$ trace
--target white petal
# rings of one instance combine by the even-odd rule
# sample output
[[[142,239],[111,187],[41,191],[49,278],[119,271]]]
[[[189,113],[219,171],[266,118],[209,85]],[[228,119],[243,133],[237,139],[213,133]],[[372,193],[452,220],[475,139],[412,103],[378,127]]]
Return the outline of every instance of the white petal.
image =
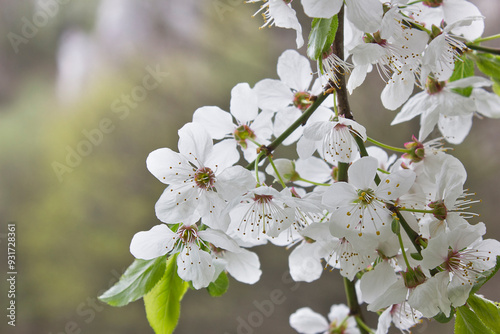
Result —
[[[302,0],[301,2],[304,8],[305,14],[313,18],[330,18],[334,15],[338,13],[344,1],[340,0],[325,1],[323,0]]]
[[[302,35],[302,29],[300,24],[296,16],[296,12],[292,9],[290,5],[281,0],[269,0],[269,11],[270,15],[274,18],[274,24],[278,27],[286,28],[290,28],[296,30],[296,40],[297,48],[301,48],[304,42]]]
[[[195,289],[207,287],[214,278],[215,269],[212,263],[212,258],[210,254],[204,251],[200,250],[196,244],[191,244],[182,250],[177,259],[178,273],[179,277],[185,281],[191,281]]]
[[[303,136],[302,136],[297,143],[297,153],[300,159],[306,159],[310,158],[315,151],[316,149],[316,141],[308,139]]]
[[[243,194],[254,187],[256,183],[252,173],[241,166],[233,166],[226,169],[217,176],[217,180],[216,185],[217,190],[226,200],[230,200],[234,198]]]
[[[155,205],[156,214],[159,220],[165,223],[175,223],[182,222],[193,215],[198,205],[198,188],[193,188],[191,184],[182,184],[180,185],[171,185],[166,188]]]
[[[381,183],[376,187],[375,193],[377,197],[386,200],[394,200],[407,193],[413,184],[415,180],[416,176],[415,172],[407,169],[394,172],[388,175],[386,173],[381,179]]]
[[[394,110],[401,106],[409,98],[413,91],[415,81],[415,77],[412,72],[404,70],[400,72],[395,72],[392,77],[384,88],[381,94],[381,99],[384,107],[390,110]]]
[[[275,112],[287,107],[293,102],[294,96],[292,92],[288,86],[281,81],[272,79],[264,79],[256,83],[254,89],[257,94],[258,98],[258,104],[261,109],[271,110]]]
[[[449,280],[449,276],[448,272],[440,272],[423,283],[414,288],[408,299],[408,303],[413,307],[421,312],[424,317],[430,318],[436,315],[441,311],[447,316],[449,316],[451,309],[451,304],[448,298],[447,287]]]
[[[256,92],[253,91],[247,83],[239,83],[231,90],[230,113],[241,123],[245,123],[253,120],[257,117],[258,111],[258,101]]]
[[[135,258],[149,260],[166,254],[171,251],[174,245],[176,235],[164,224],[160,224],[155,226],[148,231],[143,231],[136,233],[132,239],[130,246],[130,251]]]
[[[278,59],[277,70],[278,75],[283,83],[289,87],[297,91],[305,91],[308,89],[312,79],[312,72],[309,60],[294,50],[285,50]]]
[[[262,273],[260,269],[260,262],[258,257],[256,254],[245,249],[241,249],[239,253],[226,252],[223,257],[227,262],[227,266],[226,268],[229,274],[239,281],[243,283],[250,284],[254,284],[259,280]]]
[[[341,206],[349,205],[354,200],[358,198],[356,190],[352,185],[345,182],[337,182],[328,187],[323,196],[322,203],[330,208],[334,209]]]
[[[335,126],[334,122],[327,121],[325,122],[308,122],[305,128],[304,129],[304,137],[308,139],[317,141],[322,140],[323,140],[327,133]]]
[[[422,114],[427,108],[429,96],[426,92],[420,92],[409,99],[395,118],[390,125],[398,124],[410,120],[416,116]]]
[[[240,154],[236,147],[236,141],[231,139],[226,139],[228,140],[223,140],[214,145],[213,149],[207,157],[206,161],[204,162],[204,166],[211,168],[213,172],[217,174],[219,170],[220,171],[232,166],[240,159]]]
[[[475,99],[475,101],[477,112],[484,116],[491,118],[500,118],[500,96],[493,93],[488,92],[483,89],[474,89],[471,95],[471,97]]]
[[[214,245],[215,247],[220,248],[236,253],[240,252],[241,250],[237,243],[228,236],[228,235],[221,231],[213,229],[206,229],[198,232],[199,237],[203,240],[208,242]]]
[[[288,263],[289,261],[290,274],[294,281],[298,282],[299,281],[311,282],[318,279],[321,275],[324,269],[322,264],[320,258],[319,254],[315,254],[315,250],[319,246],[315,244],[303,243],[295,248],[290,254]]]
[[[205,161],[207,156],[212,149],[213,145],[212,139],[202,125],[195,123],[188,123],[178,130],[179,138],[178,144],[179,152],[189,159],[189,160],[197,165],[201,162]]]
[[[374,270],[366,272],[362,277],[360,281],[360,287],[362,292],[363,300],[367,303],[372,303],[382,294],[393,284],[397,281],[397,277],[393,269],[387,261],[383,261],[375,266]]]
[[[361,65],[356,65],[349,77],[347,88],[350,94],[352,94],[353,90],[361,85],[364,81],[371,65],[369,64],[359,64]]]
[[[298,309],[298,310],[290,316],[290,326],[298,332],[302,334],[314,334],[321,333],[328,330],[329,325],[326,319],[321,315],[313,311],[309,307]]]
[[[348,177],[349,183],[358,189],[363,189],[365,190],[373,186],[374,182],[374,178],[378,167],[378,162],[376,158],[370,157],[364,157],[354,162],[348,170]]]
[[[221,139],[234,131],[235,126],[233,123],[233,119],[230,113],[224,111],[218,107],[212,106],[208,106],[199,108],[194,112],[193,117],[193,122],[200,124],[204,127],[213,139]]]
[[[446,1],[442,3],[444,15],[444,19],[448,24],[452,24],[460,20],[468,17],[481,16],[479,9],[473,4],[467,1]],[[471,41],[481,36],[484,30],[484,20],[473,20],[469,26],[453,28],[452,32],[457,35],[463,35],[467,40]]]
[[[363,0],[351,0],[347,3],[346,10],[346,15],[350,22],[351,22],[359,29],[365,32],[371,33],[377,31],[381,25],[383,14],[383,9],[382,5],[379,1]]]
[[[398,304],[403,303],[406,299],[406,297],[408,290],[404,285],[403,279],[399,279],[399,280],[390,286],[384,293],[380,294],[376,301],[368,305],[367,310],[375,312],[382,308],[390,306],[394,304]]]
[[[468,134],[472,126],[472,122],[473,114],[462,116],[447,116],[440,114],[438,124],[441,132],[446,140],[447,141],[453,144],[458,144],[462,143],[465,138]]]
[[[147,158],[146,163],[148,169],[157,179],[166,184],[172,184],[181,183],[188,178],[193,168],[187,159],[182,155],[167,148],[161,148],[150,153]]]

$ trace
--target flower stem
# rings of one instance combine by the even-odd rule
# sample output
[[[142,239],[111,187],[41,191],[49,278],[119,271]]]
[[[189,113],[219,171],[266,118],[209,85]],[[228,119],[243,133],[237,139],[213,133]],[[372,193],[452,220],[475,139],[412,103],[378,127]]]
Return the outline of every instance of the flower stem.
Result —
[[[285,139],[289,136],[300,126],[305,124],[310,116],[311,116],[327,97],[330,93],[325,92],[322,94],[318,95],[311,106],[292,124],[277,138],[273,142],[267,146],[261,146],[261,154],[263,151],[267,155],[271,154]],[[254,165],[254,161],[245,167],[251,170]]]
[[[285,188],[287,187],[280,174],[271,156],[268,156],[269,161],[272,166],[274,171],[277,176],[279,181],[283,188]]]
[[[298,180],[299,181],[300,181],[312,184],[312,185],[321,186],[330,186],[331,184],[324,183],[320,183],[309,180],[299,177]]]
[[[401,209],[395,208],[394,210],[401,225],[412,242],[416,249],[419,254],[421,253],[422,248],[420,243],[421,237],[421,236],[410,227],[406,220],[399,211]]]
[[[479,43],[492,40],[500,38],[500,34],[495,35],[489,36],[487,37],[479,38],[473,41],[473,43]]]
[[[340,75],[337,83],[339,88],[336,90],[337,94],[338,104],[338,113],[348,119],[354,119],[349,105],[346,83],[345,75]],[[344,60],[344,10],[345,6],[343,4],[340,10],[337,15],[338,17],[338,26],[334,42],[332,46],[333,51],[339,59]]]
[[[382,143],[372,138],[368,137],[367,136],[367,141],[368,141],[380,147],[397,152],[405,153],[409,153],[409,150],[401,148],[395,147],[388,145]]]
[[[255,159],[253,164],[255,173],[256,173],[256,181],[258,185],[260,185],[259,174],[259,170],[258,166],[260,159],[264,154],[265,153],[261,151],[258,155],[256,159]]]
[[[401,233],[398,233],[397,235],[398,237],[401,250],[405,263],[407,267],[407,268],[411,268],[411,267],[408,260],[404,246],[402,238]],[[398,219],[398,224],[400,224],[399,220]]]
[[[436,213],[432,210],[428,210],[416,209],[400,208],[399,207],[399,211],[405,211],[409,212],[422,213],[426,214],[427,213],[432,214]]]
[[[493,54],[500,55],[500,49],[485,47],[473,44],[474,43],[466,43],[466,46],[471,49],[488,53]]]
[[[366,325],[365,325],[361,311],[360,305],[358,304],[356,292],[354,282],[350,281],[348,278],[344,277],[343,279],[347,302],[350,311],[349,315],[354,317],[355,319],[361,334],[367,334],[370,332],[366,330]]]

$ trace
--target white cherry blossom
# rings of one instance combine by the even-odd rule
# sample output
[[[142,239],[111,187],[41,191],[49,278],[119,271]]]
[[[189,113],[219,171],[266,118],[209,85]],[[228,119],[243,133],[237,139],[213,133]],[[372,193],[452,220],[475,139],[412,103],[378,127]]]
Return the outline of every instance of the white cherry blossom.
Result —
[[[220,217],[220,213],[226,206],[225,201],[240,195],[255,185],[255,180],[251,172],[240,166],[232,166],[238,159],[237,155],[228,154],[223,145],[213,145],[212,140],[199,124],[189,123],[179,130],[179,141],[178,145],[180,153],[175,152],[168,148],[158,149],[150,153],[146,161],[149,171],[162,182],[168,185],[155,206],[157,216],[162,222],[169,223],[182,221],[194,214],[201,216],[205,224],[225,230],[228,222],[225,218]]]
[[[182,223],[174,233],[166,224],[155,225],[151,230],[136,233],[131,242],[130,251],[136,258],[148,260],[167,254],[179,254],[177,258],[177,272],[180,278],[186,281],[191,281],[196,290],[207,286],[218,277],[211,254],[211,247],[219,248],[219,253],[226,253],[223,257],[226,262],[226,267],[229,273],[242,282],[253,284],[260,278],[260,264],[256,255],[240,248],[237,243],[224,233],[213,229],[199,230],[196,224],[183,225]]]

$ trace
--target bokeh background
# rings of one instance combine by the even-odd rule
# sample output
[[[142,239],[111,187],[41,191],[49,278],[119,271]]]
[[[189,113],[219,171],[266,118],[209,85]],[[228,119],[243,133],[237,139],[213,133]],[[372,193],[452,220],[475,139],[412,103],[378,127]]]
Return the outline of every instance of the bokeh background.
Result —
[[[18,1],[0,0],[0,220],[1,278],[6,276],[6,236],[8,223],[15,222],[17,227],[17,320],[15,328],[6,325],[6,279],[0,280],[1,333],[110,333],[153,333],[147,322],[141,299],[123,308],[113,308],[97,301],[96,297],[116,281],[133,259],[127,248],[133,235],[158,223],[153,206],[165,187],[146,170],[145,160],[149,152],[160,147],[177,148],[177,129],[191,120],[193,111],[204,105],[216,105],[228,111],[231,87],[240,82],[247,82],[252,86],[262,78],[276,78],[276,60],[284,50],[295,47],[295,32],[276,28],[259,30],[262,17],[251,18],[260,4],[245,4],[240,0],[156,0]],[[206,291],[188,291],[182,303],[181,318],[176,333],[294,333],[288,323],[289,314],[306,305],[327,316],[330,305],[346,302],[339,273],[326,271],[320,280],[310,284],[292,282],[287,274],[287,249],[266,246],[257,248],[264,272],[260,281],[252,287],[231,279],[229,291],[222,297],[212,299]],[[488,227],[487,237],[500,239],[498,215],[500,154],[498,148],[500,121],[475,119],[470,136],[452,153],[463,161],[469,173],[467,185],[483,202],[473,207]],[[418,130],[418,121],[394,127],[388,126],[395,114],[382,108],[379,96],[383,83],[375,74],[364,87],[356,90],[351,100],[356,119],[367,126],[369,136],[399,146]],[[498,33],[499,2],[490,0],[474,0],[486,18],[486,35]],[[430,321],[415,329],[416,333],[449,333],[453,327]],[[500,277],[495,277],[481,290],[489,299],[500,300]],[[259,319],[254,312],[275,293],[281,294],[280,303]],[[161,72],[156,87],[140,90],[148,71]],[[263,323],[249,330],[240,323]],[[79,149],[86,154],[79,159],[71,152]],[[276,156],[290,155],[290,150],[279,149]],[[91,146],[83,144],[92,133],[94,142]],[[295,7],[300,16],[301,8],[298,1]],[[305,37],[309,28],[304,23]]]

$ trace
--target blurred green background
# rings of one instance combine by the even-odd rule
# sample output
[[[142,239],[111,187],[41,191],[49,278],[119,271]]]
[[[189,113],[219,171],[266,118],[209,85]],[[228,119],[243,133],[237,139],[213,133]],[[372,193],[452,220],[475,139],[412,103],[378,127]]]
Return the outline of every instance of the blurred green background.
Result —
[[[2,317],[0,333],[110,333],[152,333],[146,319],[142,302],[138,301],[123,308],[114,308],[98,302],[96,297],[116,281],[133,259],[127,248],[136,231],[146,230],[158,223],[153,206],[165,187],[146,170],[145,160],[149,152],[160,147],[177,148],[177,129],[190,120],[195,109],[207,105],[216,105],[228,111],[231,87],[240,82],[247,82],[252,86],[262,78],[276,78],[276,60],[284,50],[295,47],[295,32],[276,28],[261,30],[262,17],[251,18],[259,6],[233,0],[183,1],[159,0],[141,1],[127,0],[49,1],[18,1],[0,0],[0,7],[0,134],[0,219],[1,277],[6,277],[6,225],[15,221],[17,229],[17,319],[15,328],[6,325],[7,287],[5,278],[0,281]],[[287,249],[268,246],[257,248],[264,272],[260,281],[253,287],[232,280],[227,295],[212,299],[206,291],[189,291],[183,301],[178,333],[236,333],[242,321],[263,322],[259,327],[239,333],[295,333],[288,325],[289,314],[306,305],[327,316],[330,305],[345,302],[342,281],[337,272],[326,271],[320,280],[310,284],[292,282],[287,275]],[[487,237],[500,239],[497,209],[500,193],[497,183],[500,160],[498,146],[500,122],[476,119],[471,134],[453,153],[463,161],[469,173],[467,185],[484,202],[474,207],[488,227]],[[382,108],[379,96],[383,83],[377,76],[371,76],[367,85],[355,91],[351,103],[357,120],[367,126],[369,135],[393,145],[400,145],[409,139],[408,131],[418,132],[418,122],[389,127],[394,114]],[[474,1],[486,16],[487,34],[498,33],[499,3],[491,1]],[[256,310],[276,289],[282,294],[285,301],[260,318],[255,316]],[[450,333],[451,326],[426,321],[415,333]],[[482,291],[489,299],[500,300],[499,277],[495,277]],[[147,74],[155,70],[161,73],[154,88],[140,89]],[[285,149],[276,151],[276,156],[283,156],[291,151]],[[85,152],[78,158],[73,151]],[[88,136],[95,142],[88,146]],[[297,0],[296,11],[302,12]]]

